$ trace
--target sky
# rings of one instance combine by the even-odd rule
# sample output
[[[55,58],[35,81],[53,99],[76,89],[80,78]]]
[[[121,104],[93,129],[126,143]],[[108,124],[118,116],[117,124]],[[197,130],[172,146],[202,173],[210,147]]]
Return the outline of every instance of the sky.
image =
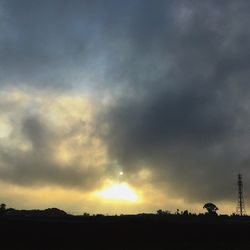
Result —
[[[237,173],[243,173],[245,201],[248,210],[250,187],[250,87],[249,83],[250,75],[250,2],[246,0],[209,0],[205,1],[193,0],[164,1],[136,0],[42,0],[0,0],[0,201],[11,207],[21,209],[57,207],[74,214],[91,213],[116,214],[152,212],[162,209],[174,212],[178,209],[200,213],[205,202],[213,202],[220,208],[219,213],[232,213],[236,211],[237,193]]]

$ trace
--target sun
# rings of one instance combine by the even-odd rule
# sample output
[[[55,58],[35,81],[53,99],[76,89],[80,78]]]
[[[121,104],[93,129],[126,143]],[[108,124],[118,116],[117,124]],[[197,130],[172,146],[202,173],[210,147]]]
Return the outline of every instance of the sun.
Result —
[[[105,188],[99,192],[97,192],[97,195],[103,199],[107,200],[116,201],[120,201],[133,202],[133,203],[138,201],[139,197],[138,196],[135,192],[128,184],[124,182],[125,183],[120,183],[112,184],[112,185]]]

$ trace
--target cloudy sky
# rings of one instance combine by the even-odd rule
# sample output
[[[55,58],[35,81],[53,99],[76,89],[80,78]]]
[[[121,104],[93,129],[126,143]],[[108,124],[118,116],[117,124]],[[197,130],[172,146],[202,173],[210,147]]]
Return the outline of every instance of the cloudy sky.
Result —
[[[250,2],[246,0],[208,1],[190,0],[167,1],[135,0],[42,0],[0,0],[0,202],[5,202],[9,207],[24,208],[37,208],[58,207],[72,213],[127,213],[154,212],[160,208],[174,211],[178,208],[200,212],[204,203],[210,201],[218,205],[220,212],[235,213],[237,196],[236,179],[240,170],[243,174],[247,207],[250,200],[250,87]]]

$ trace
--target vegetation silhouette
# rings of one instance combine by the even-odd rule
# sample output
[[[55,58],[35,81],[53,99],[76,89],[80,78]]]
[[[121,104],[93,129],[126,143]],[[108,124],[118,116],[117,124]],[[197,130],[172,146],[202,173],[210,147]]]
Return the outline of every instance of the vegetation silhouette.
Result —
[[[0,206],[0,215],[4,215],[6,211],[6,204],[2,203]]]
[[[92,214],[85,212],[80,215],[72,215],[56,208],[51,208],[43,210],[18,210],[1,205],[0,228],[1,242],[1,246],[8,245],[4,249],[54,249],[92,249],[107,249],[111,250],[134,249],[151,249],[155,250],[162,249],[221,249],[247,249],[250,244],[250,239],[247,234],[250,230],[250,216],[226,215],[209,216],[218,210],[216,209],[209,210],[213,206],[204,206],[208,212],[198,214],[192,213],[187,210],[182,211],[177,210],[174,214],[167,210],[160,209],[153,213],[144,213],[133,215],[114,215]],[[238,243],[238,237],[242,239]]]
[[[215,211],[219,210],[217,206],[215,204],[211,203],[206,203],[203,207],[203,209],[206,209],[208,214],[211,215],[217,215],[217,212]]]

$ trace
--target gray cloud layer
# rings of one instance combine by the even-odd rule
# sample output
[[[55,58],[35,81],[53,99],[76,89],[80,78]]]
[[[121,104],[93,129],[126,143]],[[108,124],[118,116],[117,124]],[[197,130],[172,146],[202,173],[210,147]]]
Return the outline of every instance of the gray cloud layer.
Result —
[[[22,84],[41,89],[45,86],[67,90],[70,86],[77,89],[87,87],[86,83],[93,82],[100,92],[113,96],[113,101],[106,112],[100,117],[101,124],[106,123],[110,126],[110,132],[103,137],[109,149],[110,158],[117,160],[130,174],[146,165],[153,171],[156,185],[165,186],[177,195],[196,200],[217,199],[234,199],[235,177],[239,166],[243,169],[246,181],[250,181],[250,176],[247,172],[249,164],[249,92],[250,34],[249,30],[250,20],[249,12],[250,5],[249,1],[137,1],[68,1],[2,1],[0,19],[2,19],[0,45],[0,85],[5,86]],[[27,121],[27,130],[22,131],[35,143],[33,134],[39,135],[32,121]]]
[[[24,150],[13,146],[6,148],[3,143],[0,147],[1,167],[0,169],[1,179],[11,183],[27,186],[51,185],[57,185],[66,187],[83,188],[86,190],[92,189],[102,180],[102,176],[104,173],[102,169],[95,168],[95,166],[88,163],[86,157],[86,162],[82,163],[81,158],[84,154],[89,153],[82,143],[75,144],[76,150],[75,148],[76,156],[68,163],[64,163],[57,160],[64,157],[59,155],[58,158],[55,157],[61,143],[71,139],[72,135],[64,132],[65,131],[55,131],[56,128],[52,126],[50,127],[38,116],[25,116],[21,122],[21,134],[23,142],[30,145],[29,150]],[[82,131],[75,131],[80,134],[86,134],[86,128],[84,128],[78,124],[74,124]],[[90,138],[88,147],[91,148],[91,140]],[[15,128],[15,132],[16,134],[19,128]],[[12,137],[16,137],[18,135],[12,135]],[[72,143],[71,148],[75,147]]]
[[[107,140],[110,148],[110,154],[119,159],[122,165],[130,171],[143,165],[150,165],[156,177],[155,183],[165,184],[169,185],[167,190],[175,193],[182,194],[184,198],[196,200],[217,199],[235,199],[235,180],[238,169],[242,168],[247,182],[250,179],[247,170],[249,166],[249,93],[248,80],[250,76],[249,69],[249,44],[250,34],[248,30],[250,19],[248,12],[250,6],[248,2],[244,1],[237,2],[229,1],[218,3],[214,1],[201,2],[195,1],[178,1],[167,6],[162,3],[142,5],[149,10],[139,12],[132,18],[135,25],[130,28],[130,55],[121,66],[116,68],[116,74],[129,82],[130,87],[129,91],[113,105],[107,119],[111,127]]]

